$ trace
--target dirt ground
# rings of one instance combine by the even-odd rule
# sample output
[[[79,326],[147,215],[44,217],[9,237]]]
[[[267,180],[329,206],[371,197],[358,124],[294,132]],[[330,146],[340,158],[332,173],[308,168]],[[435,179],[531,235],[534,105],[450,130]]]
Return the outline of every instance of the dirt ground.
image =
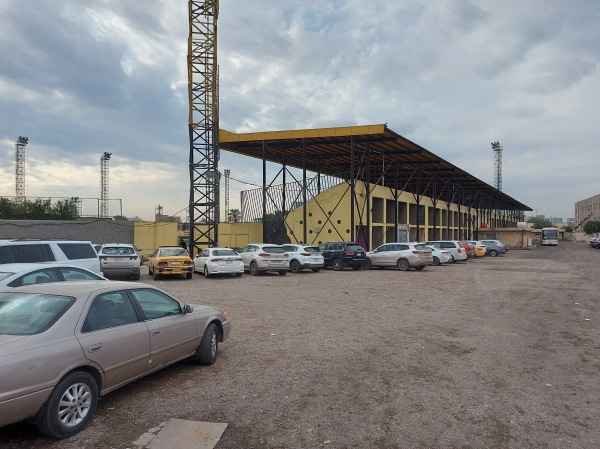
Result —
[[[509,252],[505,257],[489,257],[418,271],[377,270],[288,274],[205,279],[197,274],[192,280],[170,279],[155,282],[143,274],[142,281],[159,286],[188,302],[223,306],[232,316],[232,337],[220,347],[219,360],[209,368],[183,362],[133,383],[101,399],[95,417],[84,431],[69,440],[55,441],[40,435],[34,427],[22,423],[0,429],[0,448],[133,448],[133,442],[146,431],[172,418],[229,423],[216,449],[254,448],[600,448],[600,294],[600,251],[583,243],[561,242],[560,246]]]

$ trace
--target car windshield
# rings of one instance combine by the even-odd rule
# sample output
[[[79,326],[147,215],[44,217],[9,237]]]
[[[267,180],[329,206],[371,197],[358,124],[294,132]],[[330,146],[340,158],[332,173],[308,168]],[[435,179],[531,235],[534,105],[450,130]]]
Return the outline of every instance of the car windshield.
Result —
[[[364,249],[359,245],[348,245],[348,248],[355,251],[364,251]]]
[[[43,332],[53,325],[58,319],[75,301],[74,297],[41,294],[19,293],[0,293],[0,334],[9,335],[33,335]]]
[[[7,272],[0,272],[0,280],[3,280],[13,275],[15,273]]]
[[[134,251],[132,247],[107,247],[103,248],[102,253],[108,255],[129,255],[134,254]]]
[[[314,246],[306,246],[308,247],[304,247],[304,250],[310,253],[319,253],[320,251],[320,249],[318,247]]]
[[[261,249],[264,251],[264,252],[273,254],[276,253],[284,253],[286,252],[284,248],[275,246],[266,246]]]
[[[414,249],[419,250],[425,250],[429,251],[430,249],[427,245],[419,244],[413,246],[416,248]]]
[[[224,249],[220,250],[214,250],[213,253],[214,256],[237,256],[237,253],[234,251],[230,249]]]
[[[162,257],[173,257],[184,256],[188,256],[188,254],[186,250],[182,248],[170,248],[168,249],[164,249],[160,251],[159,256]]]

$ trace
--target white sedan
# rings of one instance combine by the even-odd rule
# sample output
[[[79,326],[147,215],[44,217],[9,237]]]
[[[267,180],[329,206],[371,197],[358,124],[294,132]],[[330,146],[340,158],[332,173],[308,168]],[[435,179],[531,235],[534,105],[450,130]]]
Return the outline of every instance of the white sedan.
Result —
[[[34,284],[59,282],[68,281],[95,280],[107,280],[106,278],[86,269],[74,266],[65,265],[34,263],[13,263],[9,264],[0,264],[0,291],[5,291],[15,287],[24,286]]]
[[[217,247],[204,250],[195,257],[193,261],[193,271],[203,273],[206,278],[216,274],[233,274],[238,277],[242,276],[244,272],[244,266],[243,259],[233,249],[227,248],[219,248]]]
[[[430,245],[426,246],[432,250],[433,262],[433,266],[438,266],[444,263],[452,263],[454,259],[451,252],[444,249],[437,248]]]

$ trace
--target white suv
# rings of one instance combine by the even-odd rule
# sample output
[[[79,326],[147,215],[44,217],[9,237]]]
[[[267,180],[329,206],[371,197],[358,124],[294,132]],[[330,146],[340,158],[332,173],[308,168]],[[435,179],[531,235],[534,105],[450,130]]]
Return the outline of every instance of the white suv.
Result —
[[[448,251],[452,254],[453,258],[453,262],[460,261],[466,261],[468,258],[468,256],[465,249],[459,241],[455,240],[440,240],[438,241],[430,241],[424,242],[428,245],[433,246],[440,249]]]
[[[422,270],[428,265],[432,265],[433,261],[432,250],[422,243],[410,242],[396,242],[394,243],[388,243],[380,246],[373,251],[366,253],[367,259],[366,268],[369,269],[373,267],[396,267],[402,271],[406,271],[411,268],[418,270]]]
[[[103,275],[108,278],[113,275],[120,276],[130,276],[135,280],[140,280],[140,270],[141,260],[134,246],[130,244],[114,243],[109,244],[103,244],[98,253],[99,258]]]
[[[274,244],[256,243],[252,243],[247,245],[238,253],[242,258],[244,262],[244,268],[249,271],[251,275],[256,276],[265,271],[277,271],[282,276],[287,274],[289,263],[289,255],[282,246]]]
[[[84,268],[100,275],[102,274],[98,255],[90,241],[78,241],[57,239],[53,240],[31,239],[4,239],[0,241],[0,264],[13,263],[39,263],[37,262],[49,263],[66,264]]]
[[[307,268],[311,269],[314,272],[319,272],[324,265],[324,258],[318,246],[295,244],[284,244],[283,247],[289,255],[290,262],[289,263],[289,270],[293,273],[299,273],[302,269]]]

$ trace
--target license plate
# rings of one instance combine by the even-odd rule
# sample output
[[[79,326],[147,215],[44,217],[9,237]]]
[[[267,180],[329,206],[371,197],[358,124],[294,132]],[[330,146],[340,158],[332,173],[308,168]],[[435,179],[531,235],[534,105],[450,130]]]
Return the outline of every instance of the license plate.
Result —
[[[226,264],[232,264],[233,262],[234,261],[228,260],[226,260]]]
[[[171,265],[180,265],[181,263],[182,262],[174,261],[176,262],[171,262]]]

